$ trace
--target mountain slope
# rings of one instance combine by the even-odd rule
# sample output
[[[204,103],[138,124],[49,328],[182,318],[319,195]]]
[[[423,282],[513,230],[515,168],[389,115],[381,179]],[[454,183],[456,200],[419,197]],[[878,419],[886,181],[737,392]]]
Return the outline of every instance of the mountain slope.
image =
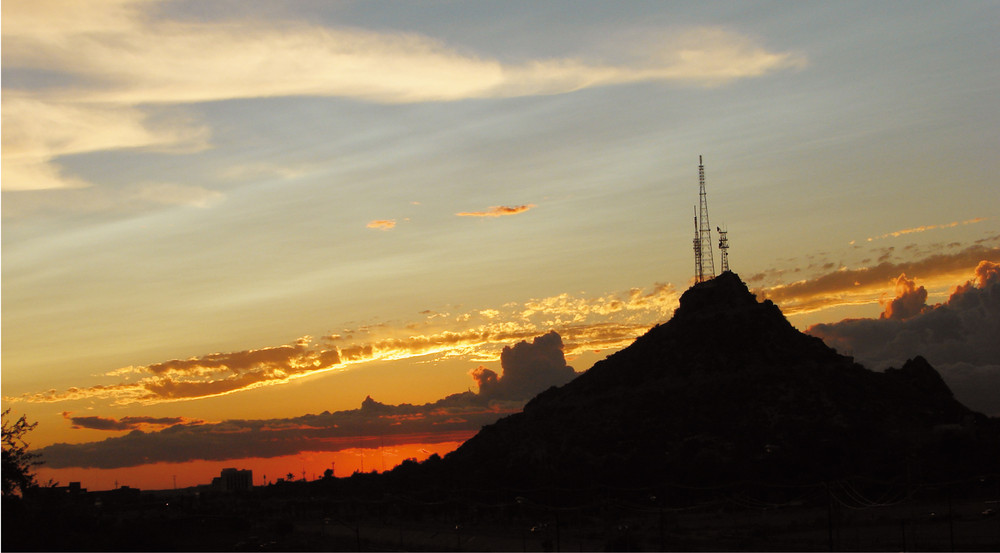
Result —
[[[713,280],[695,285],[684,294],[671,321],[653,328],[627,348],[600,362],[568,384],[542,392],[520,412],[487,427],[444,460],[448,473],[459,479],[483,483],[499,477],[513,485],[668,482],[707,486],[745,481],[813,482],[858,475],[886,478],[903,473],[931,478],[966,471],[989,470],[998,451],[996,423],[958,403],[934,369],[918,356],[898,369],[875,374],[792,327],[772,302],[759,303],[736,274],[726,272]]]

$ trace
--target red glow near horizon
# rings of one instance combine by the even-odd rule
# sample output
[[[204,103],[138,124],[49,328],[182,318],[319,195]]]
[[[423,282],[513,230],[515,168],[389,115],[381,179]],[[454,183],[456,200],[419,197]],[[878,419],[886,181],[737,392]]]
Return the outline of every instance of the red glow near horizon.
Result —
[[[49,468],[42,466],[36,470],[36,479],[43,487],[51,480],[64,487],[70,482],[80,482],[82,487],[90,491],[108,490],[123,486],[147,490],[157,490],[188,487],[208,484],[225,468],[249,469],[253,471],[253,484],[259,486],[285,479],[292,473],[292,480],[314,480],[322,477],[325,470],[333,468],[335,477],[346,477],[356,472],[388,471],[407,459],[413,458],[421,462],[435,453],[442,456],[456,449],[463,443],[463,440],[434,443],[400,444],[374,448],[356,448],[330,452],[309,451],[283,457],[233,459],[221,461],[192,461],[181,463],[159,463],[110,469],[88,468]],[[465,439],[473,436],[473,431]]]

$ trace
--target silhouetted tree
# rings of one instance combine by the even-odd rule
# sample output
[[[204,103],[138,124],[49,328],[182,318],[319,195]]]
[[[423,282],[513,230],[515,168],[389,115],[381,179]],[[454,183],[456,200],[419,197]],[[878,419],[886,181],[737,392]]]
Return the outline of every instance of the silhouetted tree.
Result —
[[[10,408],[2,411],[2,468],[3,486],[2,491],[3,497],[22,493],[27,489],[35,485],[35,477],[31,468],[43,463],[35,459],[39,456],[28,451],[28,444],[25,440],[25,435],[35,427],[38,423],[28,423],[24,414],[12,424],[9,420]]]

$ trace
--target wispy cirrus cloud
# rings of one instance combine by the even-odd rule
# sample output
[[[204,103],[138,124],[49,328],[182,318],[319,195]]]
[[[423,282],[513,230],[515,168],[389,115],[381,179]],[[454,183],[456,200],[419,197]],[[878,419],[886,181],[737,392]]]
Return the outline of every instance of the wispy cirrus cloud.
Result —
[[[156,1],[121,0],[87,4],[86,9],[68,0],[3,3],[4,65],[10,76],[5,80],[3,120],[4,190],[31,190],[88,186],[82,179],[62,172],[55,159],[73,153],[132,148],[199,150],[208,146],[208,128],[181,117],[159,118],[151,116],[166,106],[235,99],[292,96],[342,97],[382,103],[405,103],[566,93],[590,87],[654,81],[713,86],[805,66],[805,57],[795,52],[773,52],[738,32],[716,27],[667,30],[638,51],[651,53],[618,65],[578,58],[532,59],[510,64],[485,55],[468,54],[434,38],[418,34],[323,26],[304,21],[238,17],[223,23],[165,18]],[[58,75],[51,85],[41,86],[30,80],[18,90],[18,70]]]
[[[465,212],[456,213],[456,216],[465,217],[488,217],[492,218],[504,216],[516,215],[527,211],[537,206],[533,204],[527,204],[516,206],[492,206],[483,211]]]
[[[944,224],[940,224],[924,225],[890,232],[877,236],[867,238],[866,241],[869,242],[890,238],[896,238],[910,234],[926,232],[927,231],[959,227],[957,226],[975,224],[989,220],[989,217],[979,217],[963,221],[955,221]],[[851,240],[850,244],[854,244],[856,242]]]
[[[129,149],[175,152],[195,152],[209,148],[209,128],[186,117],[154,118],[155,109],[141,109],[130,105],[77,103],[72,100],[49,100],[31,92],[4,89],[2,118],[3,164],[3,190],[34,190],[87,187],[91,184],[73,175],[66,175],[53,161],[60,156],[110,150]]]
[[[182,206],[200,209],[208,209],[226,200],[226,193],[201,186],[179,184],[167,182],[139,182],[117,187],[104,187],[65,189],[57,191],[44,191],[19,197],[16,206],[3,204],[3,216],[30,217],[46,212],[57,202],[61,211],[73,213],[108,212],[126,212],[160,206]],[[4,165],[4,177],[8,167]]]
[[[426,311],[424,320],[400,325],[347,329],[341,333],[318,338],[304,337],[290,344],[233,352],[210,353],[185,359],[174,359],[148,365],[120,368],[108,371],[103,378],[115,378],[117,382],[50,390],[3,398],[7,401],[56,402],[90,399],[105,399],[116,405],[149,404],[223,396],[266,386],[278,385],[332,371],[352,370],[370,362],[400,360],[426,356],[466,358],[471,362],[493,361],[500,358],[503,346],[555,330],[563,337],[559,347],[568,355],[624,347],[655,324],[664,320],[677,305],[678,294],[671,285],[659,284],[648,290],[634,288],[624,292],[606,294],[596,297],[578,297],[567,294],[456,314]]]
[[[435,38],[409,32],[379,32],[356,28],[322,26],[302,21],[242,17],[221,23],[163,19],[156,11],[156,2],[129,0],[102,2],[84,13],[65,1],[41,1],[4,7],[5,61],[10,67],[41,69],[82,77],[71,87],[57,87],[55,93],[72,88],[82,101],[134,105],[150,103],[188,103],[240,98],[307,95],[346,97],[393,103],[564,93],[595,86],[654,81],[670,81],[712,86],[806,65],[802,53],[772,52],[747,36],[722,27],[677,28],[650,35],[643,47],[633,46],[628,63],[610,64],[578,58],[533,59],[510,63],[462,52]],[[79,13],[73,20],[59,16],[58,12]]]

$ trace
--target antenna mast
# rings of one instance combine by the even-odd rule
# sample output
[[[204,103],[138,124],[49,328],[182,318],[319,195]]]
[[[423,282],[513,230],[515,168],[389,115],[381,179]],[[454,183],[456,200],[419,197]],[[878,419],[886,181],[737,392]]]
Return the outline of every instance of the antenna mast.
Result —
[[[701,282],[715,277],[714,258],[712,247],[711,230],[709,221],[704,169],[701,154],[699,157],[700,210],[697,218],[698,228],[698,239],[699,243],[696,249],[696,281]]]
[[[721,270],[723,273],[729,271],[728,254],[729,245],[727,235],[727,231],[717,227],[717,231],[719,235],[719,247],[721,254]]]
[[[701,259],[701,242],[699,237],[698,218],[697,207],[694,207],[694,232],[693,245],[695,260],[695,274],[696,282],[702,282]]]

